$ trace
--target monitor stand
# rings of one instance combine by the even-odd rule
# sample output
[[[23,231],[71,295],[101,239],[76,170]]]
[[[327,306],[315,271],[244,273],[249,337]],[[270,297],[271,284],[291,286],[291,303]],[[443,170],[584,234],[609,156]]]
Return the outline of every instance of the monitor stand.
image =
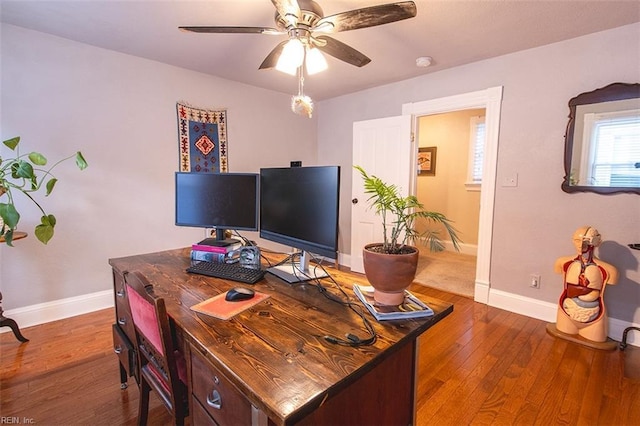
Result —
[[[207,245],[217,247],[226,247],[240,242],[239,240],[232,238],[225,238],[227,233],[227,229],[220,227],[214,228],[215,236],[210,238],[206,238],[197,244],[203,245]]]
[[[288,283],[294,283],[307,281],[318,278],[318,279],[330,276],[321,268],[317,267],[309,268],[310,252],[302,251],[300,255],[300,262],[288,262],[284,264],[267,268],[266,271],[282,279]]]

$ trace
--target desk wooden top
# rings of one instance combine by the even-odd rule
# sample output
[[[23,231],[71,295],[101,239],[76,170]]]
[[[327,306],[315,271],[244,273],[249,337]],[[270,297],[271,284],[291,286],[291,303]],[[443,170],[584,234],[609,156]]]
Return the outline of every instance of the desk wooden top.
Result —
[[[271,417],[285,422],[303,415],[312,406],[317,406],[325,397],[335,394],[403,346],[412,342],[423,332],[453,311],[453,305],[431,298],[420,296],[435,312],[435,316],[424,319],[377,322],[367,311],[367,315],[379,337],[374,345],[355,348],[329,343],[324,338],[325,334],[343,338],[347,332],[365,339],[368,335],[359,316],[349,309],[324,297],[314,285],[307,283],[289,284],[270,274],[253,286],[184,272],[190,263],[190,248],[179,249],[112,259],[108,261],[116,272],[139,270],[152,282],[156,294],[163,297],[169,314],[187,339],[232,381],[253,404]],[[226,321],[191,311],[191,306],[224,292],[235,286],[245,286],[270,295],[268,299]],[[353,283],[368,284],[364,275],[341,271],[331,267],[325,267],[331,275],[357,303],[351,289]],[[322,284],[334,294],[340,294],[331,281],[323,279]],[[273,262],[278,256],[262,252]]]

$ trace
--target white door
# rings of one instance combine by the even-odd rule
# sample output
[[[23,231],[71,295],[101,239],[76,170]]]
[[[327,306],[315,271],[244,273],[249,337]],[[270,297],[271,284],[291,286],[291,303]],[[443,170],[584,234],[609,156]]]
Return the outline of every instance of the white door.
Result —
[[[411,115],[355,122],[353,126],[353,165],[361,166],[369,175],[375,175],[387,183],[396,185],[404,196],[411,194],[412,174],[416,171],[413,163],[415,147],[411,135]],[[382,242],[382,221],[368,205],[360,173],[353,168],[352,173],[351,271],[363,273],[362,248],[369,243]]]

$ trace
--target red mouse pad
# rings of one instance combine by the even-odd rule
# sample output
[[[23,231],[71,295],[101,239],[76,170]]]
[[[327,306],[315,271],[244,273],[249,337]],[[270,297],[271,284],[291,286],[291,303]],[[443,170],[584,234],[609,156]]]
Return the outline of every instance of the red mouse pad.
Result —
[[[247,300],[237,301],[225,301],[226,292],[218,295],[192,306],[191,310],[215,317],[223,320],[227,320],[241,312],[252,307],[258,303],[271,297],[267,294],[255,291],[255,294],[253,298]]]

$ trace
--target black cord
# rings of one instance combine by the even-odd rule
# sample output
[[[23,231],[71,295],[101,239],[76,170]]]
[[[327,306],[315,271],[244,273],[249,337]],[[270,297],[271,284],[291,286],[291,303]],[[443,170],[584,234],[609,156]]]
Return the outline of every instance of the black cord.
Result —
[[[236,230],[234,228],[233,233],[237,236],[243,241],[243,245],[246,246],[256,246],[256,244],[247,238],[242,235]]]
[[[301,252],[296,252],[289,255],[285,258],[274,265],[267,259],[265,259],[270,266],[277,266],[292,263],[294,276],[302,281],[306,281],[315,286],[324,297],[334,302],[347,307],[357,314],[361,319],[369,335],[366,339],[361,338],[354,334],[350,333],[345,333],[345,339],[329,335],[320,336],[329,343],[352,347],[367,346],[374,344],[377,339],[377,333],[366,315],[364,308],[359,303],[354,303],[349,295],[322,265],[322,259],[318,259],[311,253],[309,253],[313,262],[313,276],[307,274],[296,267],[295,262],[301,256]],[[343,300],[327,290],[321,283],[321,278],[328,278],[343,295],[346,300]],[[317,272],[318,268],[323,272],[323,276],[319,278]]]
[[[374,344],[377,339],[377,334],[371,323],[367,317],[363,307],[359,304],[353,302],[351,298],[335,279],[328,272],[322,264],[322,260],[318,261],[312,254],[311,257],[315,262],[313,279],[316,287],[321,294],[326,298],[349,308],[360,317],[366,329],[369,334],[369,338],[363,339],[352,333],[346,333],[344,339],[329,335],[322,336],[329,343],[353,347],[368,346]],[[316,273],[317,268],[321,269],[324,275],[322,278],[328,278],[344,296],[346,300],[341,299],[329,291],[322,284]]]

